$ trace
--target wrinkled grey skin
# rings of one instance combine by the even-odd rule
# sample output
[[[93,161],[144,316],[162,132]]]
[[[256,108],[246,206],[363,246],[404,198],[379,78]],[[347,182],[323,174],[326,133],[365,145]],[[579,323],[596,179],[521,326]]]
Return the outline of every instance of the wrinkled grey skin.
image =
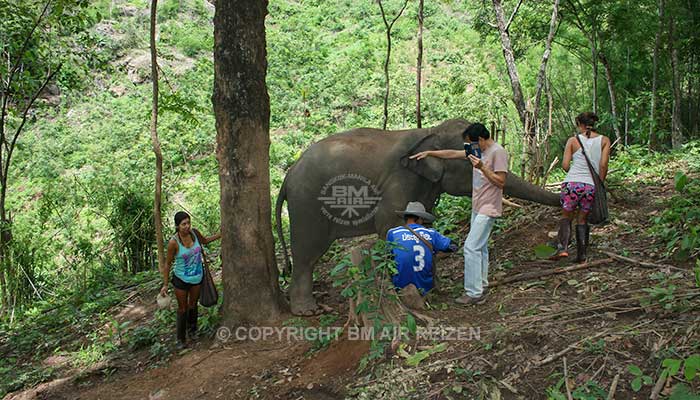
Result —
[[[281,225],[282,202],[287,201],[290,221],[291,250],[294,261],[290,291],[291,311],[298,315],[308,315],[317,311],[317,306],[312,294],[312,273],[315,264],[336,239],[377,233],[383,239],[388,230],[404,222],[394,211],[403,209],[409,201],[421,201],[429,212],[442,192],[457,196],[471,196],[472,167],[468,160],[446,160],[430,157],[419,161],[409,160],[409,156],[424,150],[463,149],[462,131],[470,124],[464,120],[449,120],[436,127],[395,131],[361,128],[336,134],[311,145],[289,170],[284,180],[276,205],[277,233],[282,242],[287,267],[291,268]],[[345,226],[334,222],[321,213],[323,203],[319,199],[322,188],[333,177],[345,174],[359,174],[369,179],[382,193],[375,216],[359,226]],[[548,205],[559,206],[558,195],[530,184],[509,173],[504,190],[507,195]]]

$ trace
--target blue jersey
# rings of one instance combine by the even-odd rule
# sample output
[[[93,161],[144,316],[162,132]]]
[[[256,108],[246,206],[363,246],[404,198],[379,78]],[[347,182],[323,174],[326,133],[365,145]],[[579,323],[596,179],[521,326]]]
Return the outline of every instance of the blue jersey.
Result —
[[[402,225],[390,230],[387,234],[387,242],[392,242],[397,246],[392,250],[397,266],[398,273],[391,278],[396,288],[402,288],[413,283],[423,295],[433,287],[433,255],[427,245]],[[432,245],[435,252],[449,250],[451,240],[432,229],[426,228],[418,224],[409,224],[410,227]]]

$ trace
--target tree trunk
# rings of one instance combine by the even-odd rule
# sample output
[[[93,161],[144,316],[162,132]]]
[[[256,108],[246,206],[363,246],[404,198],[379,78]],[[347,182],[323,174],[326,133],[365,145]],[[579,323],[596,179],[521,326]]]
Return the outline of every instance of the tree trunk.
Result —
[[[675,20],[673,15],[671,15],[669,21],[669,46],[671,54],[672,78],[673,103],[672,114],[672,135],[671,133],[672,148],[676,149],[680,148],[683,142],[683,138],[681,118],[681,95],[678,60],[678,52],[677,47],[674,42],[675,40]]]
[[[279,320],[285,306],[279,288],[271,224],[271,211],[269,161],[269,134],[270,104],[266,84],[267,61],[266,54],[265,19],[268,1],[241,0],[237,1],[219,1],[216,6],[214,21],[215,38],[214,51],[215,78],[213,100],[217,131],[217,156],[219,163],[221,198],[222,239],[221,248],[224,289],[223,324],[229,327],[244,324]]]
[[[624,126],[624,145],[626,148],[629,144],[629,108],[630,110],[629,103],[629,95],[628,92],[625,96],[625,103]],[[629,80],[630,58],[630,51],[629,46],[627,46],[626,69],[625,73],[627,81]]]
[[[696,55],[692,54],[688,56],[690,57],[687,73],[687,100],[688,104],[687,108],[688,112],[687,119],[687,124],[689,136],[692,136],[694,132],[692,131],[693,123],[693,75],[695,60],[695,56]]]
[[[541,133],[539,117],[540,104],[542,92],[546,82],[546,67],[551,54],[551,45],[555,35],[557,28],[559,0],[554,0],[553,5],[553,9],[550,22],[549,32],[545,43],[545,47],[537,77],[536,82],[535,100],[531,120],[535,127],[536,137],[530,136],[529,145],[530,147],[529,154],[533,155],[533,159],[530,163],[530,177],[537,183],[545,175],[544,165],[547,156],[548,140],[549,135]]]
[[[385,12],[381,0],[377,0],[378,4],[379,5],[383,21],[385,25],[387,41],[387,51],[384,65],[385,81],[385,90],[383,114],[383,129],[386,130],[388,121],[388,102],[390,91],[389,66],[391,51],[391,30],[394,24],[402,14],[408,4],[408,0],[404,4],[402,8],[390,24],[387,20]]]
[[[659,146],[658,141],[658,136],[656,130],[656,113],[657,99],[658,77],[658,54],[660,50],[663,26],[664,10],[664,0],[659,0],[658,13],[658,22],[659,24],[657,29],[653,54],[652,92],[651,98],[650,117],[649,144],[649,150],[658,150]]]
[[[615,133],[616,141],[621,141],[621,136],[618,123],[616,100],[616,95],[614,87],[614,83],[610,64],[608,60],[603,53],[599,51],[598,53],[600,60],[604,67],[605,73],[610,99],[611,107],[611,112],[613,119],[612,123],[613,129]]]
[[[0,317],[4,316],[6,312],[8,305],[6,302],[7,290],[6,276],[5,267],[5,252],[3,248],[0,248]]]
[[[551,54],[551,46],[557,27],[559,0],[554,0],[553,11],[551,16],[549,32],[545,43],[545,47],[537,77],[535,99],[533,115],[534,120],[538,119],[539,110],[541,95],[545,83],[546,75],[546,66]]]
[[[9,260],[7,259],[9,239],[11,235],[10,223],[7,219],[6,212],[6,207],[5,203],[6,199],[6,188],[7,182],[6,175],[1,176],[2,186],[0,189],[0,286],[2,290],[0,293],[0,316],[3,315],[10,303],[9,300],[10,293],[7,289],[7,279],[6,272],[9,268]]]
[[[598,100],[597,96],[598,92],[598,64],[597,41],[597,28],[594,21],[593,32],[593,36],[590,42],[592,57],[593,79],[593,113],[597,114]]]
[[[501,40],[502,49],[508,72],[511,84],[513,95],[513,100],[523,127],[527,126],[526,119],[526,108],[523,94],[515,62],[509,34],[507,28],[502,6],[501,0],[493,0],[494,9]]]
[[[623,142],[625,147],[629,146],[629,103],[626,102],[625,105],[624,126],[624,142]]]
[[[153,150],[155,154],[156,163],[155,189],[153,214],[154,218],[158,263],[158,270],[163,273],[165,265],[164,242],[162,228],[162,214],[161,210],[162,198],[162,169],[163,159],[157,129],[159,87],[158,86],[159,80],[157,58],[156,34],[157,0],[151,0],[150,41],[151,65],[152,91],[152,104],[151,123],[150,130]]]
[[[422,72],[423,44],[423,26],[424,16],[423,12],[424,6],[424,0],[419,0],[418,21],[418,31],[417,46],[418,48],[417,65],[416,102],[416,114],[417,128],[422,128],[421,105],[421,94]]]

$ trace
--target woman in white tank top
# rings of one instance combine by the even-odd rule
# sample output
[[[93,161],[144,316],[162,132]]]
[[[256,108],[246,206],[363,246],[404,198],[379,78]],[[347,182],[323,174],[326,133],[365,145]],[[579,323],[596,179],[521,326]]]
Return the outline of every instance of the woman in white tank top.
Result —
[[[571,221],[576,217],[576,224],[577,262],[585,261],[586,257],[586,249],[588,245],[590,233],[590,228],[587,222],[587,217],[592,207],[595,194],[595,185],[585,157],[581,149],[581,144],[583,145],[585,152],[598,175],[604,181],[607,174],[610,149],[610,140],[605,136],[598,133],[595,126],[599,119],[593,112],[585,112],[577,115],[576,122],[578,130],[576,136],[569,138],[566,144],[562,164],[563,169],[568,172],[561,186],[560,202],[562,206],[562,218],[559,225],[557,257],[568,257],[568,246],[571,234]]]

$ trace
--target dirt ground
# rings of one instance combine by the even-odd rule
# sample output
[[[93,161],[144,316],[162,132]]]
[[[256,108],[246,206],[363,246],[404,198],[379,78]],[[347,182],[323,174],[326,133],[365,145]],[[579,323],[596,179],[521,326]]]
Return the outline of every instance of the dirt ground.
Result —
[[[105,367],[52,381],[22,392],[8,395],[5,400],[34,399],[273,399],[408,398],[427,399],[489,398],[493,399],[566,398],[567,386],[576,398],[648,399],[656,384],[662,396],[667,396],[679,378],[656,382],[664,358],[700,353],[700,314],[697,309],[700,292],[694,285],[691,261],[678,262],[667,259],[647,234],[653,216],[660,212],[658,201],[673,194],[673,181],[632,191],[613,187],[610,224],[592,229],[592,246],[588,268],[500,285],[499,281],[526,272],[549,271],[574,264],[570,261],[537,260],[533,248],[548,241],[558,225],[554,209],[532,204],[507,208],[511,223],[493,234],[491,288],[486,305],[467,307],[459,306],[452,301],[461,291],[463,261],[460,253],[444,257],[439,261],[442,290],[429,298],[429,309],[421,313],[436,327],[473,327],[480,335],[470,340],[444,340],[445,349],[428,357],[416,367],[409,367],[403,357],[394,354],[358,373],[357,365],[369,349],[369,341],[338,340],[323,350],[313,351],[309,341],[218,341],[213,337],[202,337],[192,349],[174,357],[164,366],[149,368],[147,354],[138,353],[109,361],[110,374],[104,374]],[[334,325],[342,326],[347,317],[348,306],[329,276],[330,263],[318,267],[317,300],[329,306],[338,317]],[[136,321],[152,317],[154,295],[135,299],[120,311]],[[654,287],[668,288],[669,282],[674,284],[672,304],[643,301],[650,295],[642,289]],[[636,365],[655,381],[634,393],[629,365]],[[406,352],[434,349],[438,342],[430,338],[407,341]],[[643,265],[612,257],[607,252],[657,265]],[[310,326],[318,326],[321,316],[304,318]],[[466,226],[458,235],[464,240]]]

